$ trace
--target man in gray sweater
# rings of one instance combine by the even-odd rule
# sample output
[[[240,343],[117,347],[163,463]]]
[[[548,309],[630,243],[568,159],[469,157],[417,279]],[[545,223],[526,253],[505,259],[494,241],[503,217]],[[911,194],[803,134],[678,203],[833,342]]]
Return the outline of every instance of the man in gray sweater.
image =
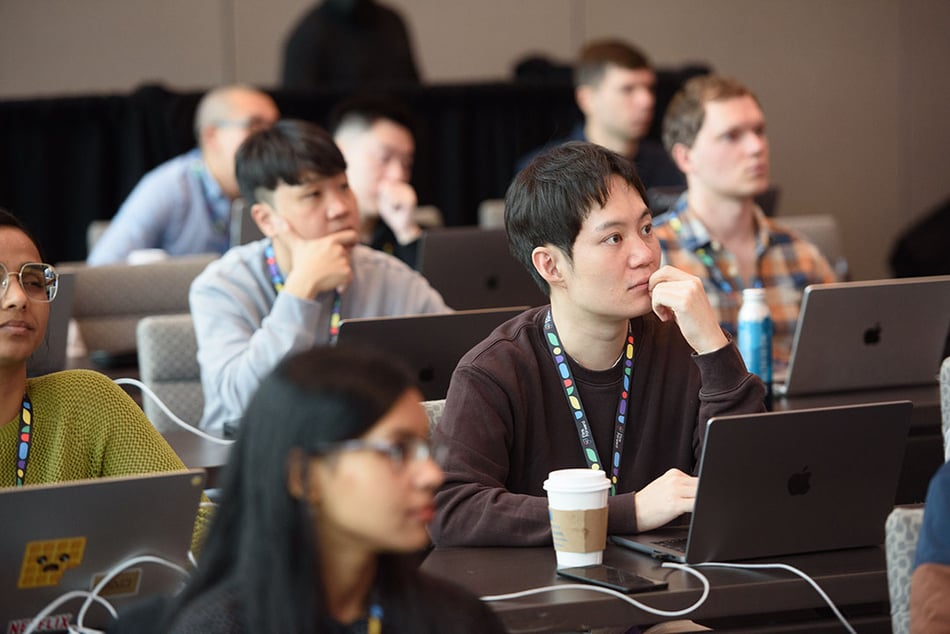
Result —
[[[205,405],[200,427],[217,433],[232,433],[261,379],[288,354],[319,345],[333,344],[341,319],[444,312],[450,311],[440,296],[423,277],[392,256],[359,244],[357,203],[347,181],[345,159],[327,132],[308,122],[285,120],[248,138],[238,151],[235,168],[242,195],[265,239],[231,249],[193,281],[189,298],[195,325]]]

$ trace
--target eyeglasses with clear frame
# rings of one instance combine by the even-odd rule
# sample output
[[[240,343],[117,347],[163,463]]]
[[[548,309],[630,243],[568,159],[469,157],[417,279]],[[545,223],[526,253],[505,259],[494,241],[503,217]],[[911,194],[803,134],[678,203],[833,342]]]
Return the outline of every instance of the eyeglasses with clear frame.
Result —
[[[322,456],[345,452],[370,451],[381,454],[388,458],[396,468],[404,468],[410,465],[430,459],[438,463],[443,456],[443,447],[434,447],[429,439],[413,436],[408,436],[394,441],[354,439],[333,443],[325,443],[312,453]]]
[[[32,301],[45,303],[52,302],[57,295],[59,275],[51,264],[39,263],[26,263],[22,265],[19,271],[9,271],[6,266],[0,263],[0,299],[4,298],[10,285],[10,278],[15,275],[18,277],[19,283],[25,295]]]

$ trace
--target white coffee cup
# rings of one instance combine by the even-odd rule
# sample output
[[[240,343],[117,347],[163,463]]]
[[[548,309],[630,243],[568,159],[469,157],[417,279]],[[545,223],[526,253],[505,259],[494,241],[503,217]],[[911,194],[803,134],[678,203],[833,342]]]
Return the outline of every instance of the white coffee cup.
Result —
[[[548,478],[543,484],[548,496],[552,535],[559,568],[601,564],[606,543],[607,515],[607,501],[611,484],[603,471],[590,469],[564,469],[550,472]]]

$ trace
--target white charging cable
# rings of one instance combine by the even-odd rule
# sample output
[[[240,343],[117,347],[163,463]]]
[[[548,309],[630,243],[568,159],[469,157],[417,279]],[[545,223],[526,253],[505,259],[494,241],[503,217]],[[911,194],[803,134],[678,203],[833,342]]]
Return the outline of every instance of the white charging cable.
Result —
[[[480,597],[482,601],[488,602],[510,600],[543,593],[564,590],[580,590],[598,592],[611,595],[653,615],[665,617],[678,617],[691,613],[705,602],[710,592],[710,585],[708,579],[701,573],[686,565],[673,562],[665,562],[660,566],[679,569],[699,579],[703,586],[702,594],[693,604],[683,609],[671,611],[657,609],[647,605],[621,592],[612,589],[586,584],[566,584],[547,586],[501,595],[489,595]]]
[[[118,385],[131,385],[140,389],[144,395],[148,397],[159,406],[159,407],[174,423],[190,432],[210,441],[225,445],[233,444],[234,440],[223,438],[206,433],[199,429],[195,426],[184,421],[172,412],[160,398],[145,384],[138,380],[130,378],[117,378],[113,381]]]
[[[818,584],[815,580],[802,571],[792,566],[781,563],[755,564],[743,564],[712,562],[692,564],[698,567],[719,567],[739,569],[776,569],[788,571],[798,576],[807,582],[818,594],[829,607],[848,632],[852,634],[857,634],[853,628],[827,594]]]
[[[699,599],[690,606],[680,610],[672,611],[661,610],[648,606],[621,592],[607,588],[584,584],[564,584],[541,587],[503,595],[490,595],[480,597],[483,602],[500,601],[520,598],[536,594],[566,589],[591,591],[612,595],[650,614],[666,617],[676,617],[685,616],[699,608],[707,599],[710,589],[710,583],[704,575],[691,567],[719,567],[754,570],[759,569],[776,569],[791,572],[806,581],[832,610],[836,617],[850,634],[857,634],[853,628],[827,594],[816,581],[802,571],[789,565],[780,563],[758,564],[742,564],[711,562],[692,564],[682,564],[675,562],[663,562],[660,566],[678,569],[698,578],[703,583],[703,592]]]
[[[118,613],[111,603],[99,595],[104,587],[119,574],[131,566],[150,563],[158,564],[179,572],[187,579],[189,572],[177,564],[162,558],[150,555],[143,555],[130,558],[121,562],[110,570],[106,574],[91,591],[77,590],[67,592],[56,598],[48,604],[34,617],[23,631],[23,634],[33,634],[46,618],[52,614],[58,607],[70,600],[81,598],[85,599],[78,613],[75,624],[71,624],[67,626],[69,633],[84,634],[101,634],[99,630],[85,627],[83,623],[88,610],[95,601],[104,606],[113,619],[118,618]],[[191,552],[188,559],[193,560]]]
[[[142,555],[125,560],[111,569],[94,587],[89,596],[83,604],[77,616],[76,622],[79,628],[83,628],[83,624],[86,613],[103,588],[119,574],[131,566],[148,563],[154,563],[171,569],[178,572],[186,579],[189,577],[189,572],[181,566],[175,563],[162,558],[151,555]]]

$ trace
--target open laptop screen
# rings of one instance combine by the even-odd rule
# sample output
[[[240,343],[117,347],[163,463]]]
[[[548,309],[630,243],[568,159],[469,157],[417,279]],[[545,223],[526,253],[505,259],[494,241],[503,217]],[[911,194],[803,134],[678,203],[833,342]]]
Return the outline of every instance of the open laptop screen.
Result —
[[[463,355],[484,339],[498,326],[522,312],[526,306],[460,311],[452,313],[394,317],[349,319],[342,321],[338,338],[338,345],[370,345],[403,361],[415,375],[427,401],[445,398],[452,373]]]
[[[457,310],[512,306],[534,306],[548,304],[548,299],[522,264],[509,253],[507,238],[504,229],[482,229],[478,227],[453,227],[426,231],[421,239],[419,269],[435,289],[439,291],[448,305]]]
[[[913,405],[908,401],[891,402],[718,417],[708,420],[700,469],[696,501],[689,528],[671,527],[631,536],[612,537],[614,542],[658,557],[690,562],[731,561],[882,544],[885,518],[894,505]],[[680,548],[673,540],[686,540]]]
[[[48,604],[68,591],[79,590],[90,591],[105,574],[130,557],[146,554],[155,555],[186,568],[198,506],[204,483],[204,471],[191,470],[0,489],[0,517],[4,518],[4,537],[0,542],[0,632],[19,631]],[[106,587],[102,595],[117,609],[143,597],[159,594],[171,594],[179,589],[183,578],[180,573],[152,564],[135,566],[125,571]],[[82,599],[67,602],[54,611],[54,616],[46,623],[62,627],[44,629],[62,629],[74,619],[82,604]],[[103,607],[95,606],[88,613],[83,625],[101,627],[112,620]]]
[[[797,395],[917,385],[935,384],[950,328],[950,276],[925,277],[809,285],[805,290],[784,384],[775,384],[776,393],[791,396]]]

